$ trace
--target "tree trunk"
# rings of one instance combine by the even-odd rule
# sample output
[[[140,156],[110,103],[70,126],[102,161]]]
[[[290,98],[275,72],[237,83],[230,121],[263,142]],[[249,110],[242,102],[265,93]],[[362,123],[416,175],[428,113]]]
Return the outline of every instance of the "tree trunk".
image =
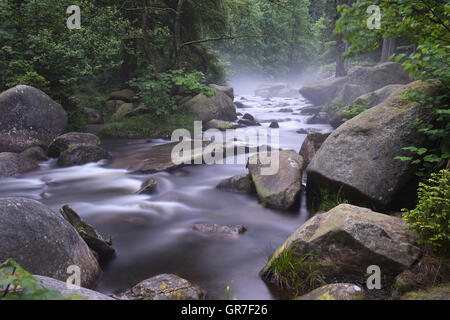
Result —
[[[174,40],[175,60],[176,69],[181,69],[182,67],[182,62],[181,53],[182,49],[181,38],[181,25],[182,7],[185,1],[186,0],[178,0],[178,2],[176,12],[174,30]]]
[[[380,62],[385,62],[389,61],[389,57],[395,53],[396,47],[396,42],[395,38],[383,38],[383,41],[382,50]]]

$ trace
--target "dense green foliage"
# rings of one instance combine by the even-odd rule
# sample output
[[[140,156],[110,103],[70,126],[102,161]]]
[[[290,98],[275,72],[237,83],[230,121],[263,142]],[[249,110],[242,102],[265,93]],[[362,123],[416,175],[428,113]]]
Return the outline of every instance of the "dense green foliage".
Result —
[[[411,229],[415,231],[419,234],[422,243],[429,244],[438,250],[448,251],[450,248],[450,171],[443,169],[438,173],[432,174],[426,183],[420,183],[418,190],[418,203],[415,209],[411,210],[403,209],[403,217],[409,224]]]
[[[12,259],[9,259],[0,265],[0,300],[80,300],[85,298],[77,294],[73,294],[68,297],[63,296],[59,291],[43,286],[40,280],[34,278],[32,274],[23,269],[19,264]]]

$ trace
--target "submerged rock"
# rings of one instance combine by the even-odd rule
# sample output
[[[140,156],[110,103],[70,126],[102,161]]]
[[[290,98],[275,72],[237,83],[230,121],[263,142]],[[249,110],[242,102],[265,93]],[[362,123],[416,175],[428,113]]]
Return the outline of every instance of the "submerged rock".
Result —
[[[304,165],[303,169],[305,169],[312,160],[319,149],[323,143],[328,137],[331,133],[325,133],[316,132],[312,133],[309,133],[303,143],[300,150],[299,154],[303,157],[304,161]]]
[[[219,183],[215,188],[219,189],[232,192],[243,193],[253,193],[255,190],[255,188],[252,181],[250,176],[247,174],[241,174],[224,180]]]
[[[37,162],[16,153],[4,152],[0,154],[0,177],[7,177],[14,176],[18,174],[34,170],[40,168]]]
[[[60,156],[59,155],[63,152],[73,146],[82,144],[96,146],[100,145],[101,141],[96,135],[90,133],[70,132],[72,133],[67,133],[57,137],[52,141],[48,148],[48,155],[55,158]]]
[[[0,200],[0,262],[12,257],[16,261],[26,270],[34,274],[42,275],[64,281],[68,278],[67,268],[73,264],[81,268],[81,286],[86,287],[92,287],[100,275],[101,271],[97,261],[84,241],[70,223],[46,206],[37,201],[23,198],[5,198]]]
[[[18,85],[0,94],[0,152],[6,151],[11,152],[21,152],[32,146],[39,146],[46,147],[55,137],[59,135],[65,130],[68,120],[67,115],[62,106],[54,101],[46,94],[40,90],[30,86],[24,85]]]
[[[272,121],[269,126],[269,128],[271,128],[275,129],[279,128],[279,124],[278,121]]]
[[[111,239],[107,241],[103,239],[101,235],[89,224],[82,220],[78,214],[67,205],[64,205],[60,210],[61,215],[74,227],[89,247],[99,255],[100,259],[109,258],[114,255],[115,251],[116,250],[112,247],[112,243]]]
[[[229,121],[233,121],[237,119],[236,113],[236,109],[231,98],[224,93],[220,92],[212,97],[208,97],[202,94],[197,95],[183,104],[182,107],[185,111],[193,113],[197,118],[198,120],[202,120],[203,122],[207,122],[214,119],[221,120]]]
[[[157,180],[154,178],[150,178],[148,179],[142,183],[140,190],[136,193],[141,194],[153,194],[157,191],[158,185],[158,180]]]
[[[93,162],[97,162],[101,160],[110,158],[110,154],[102,148],[98,146],[92,145],[81,144],[79,145],[75,145],[71,147],[62,153],[61,154],[58,160],[58,165],[64,167],[82,165]]]
[[[353,284],[345,283],[336,283],[334,284],[329,284],[318,288],[296,299],[297,300],[364,300],[365,296],[364,291],[358,286]]]
[[[205,297],[205,293],[201,288],[178,276],[173,274],[161,274],[143,281],[136,285],[132,288],[119,296],[129,300],[203,300]]]
[[[202,235],[210,238],[221,239],[235,239],[241,234],[247,231],[245,227],[241,225],[226,226],[222,226],[215,224],[195,224],[192,229],[198,233]]]
[[[326,112],[319,112],[319,113],[314,115],[308,119],[307,119],[306,123],[309,124],[327,124],[329,123],[328,118],[328,116]]]
[[[422,253],[416,244],[417,235],[407,231],[403,219],[374,212],[369,209],[346,204],[342,204],[325,213],[316,215],[310,219],[292,234],[282,246],[277,249],[260,274],[270,281],[276,276],[274,266],[280,256],[289,250],[294,257],[306,257],[305,262],[315,263],[317,272],[319,272],[328,279],[336,278],[349,280],[356,278],[363,281],[366,276],[367,268],[372,265],[379,266],[383,273],[383,277],[392,278],[415,263]],[[307,276],[299,270],[299,276]]]
[[[262,125],[255,120],[241,119],[238,121],[238,125],[239,124],[243,126],[260,126]]]
[[[302,174],[303,160],[301,156],[292,151],[279,151],[277,156],[274,157],[277,163],[271,163],[270,165],[262,164],[261,158],[261,154],[257,154],[250,157],[247,166],[251,177],[256,189],[259,199],[263,206],[276,209],[287,210],[291,209],[298,204],[301,190]],[[270,167],[277,169],[276,172],[270,175],[263,173],[265,172],[261,171]],[[271,160],[272,154],[268,152],[267,157]],[[278,163],[278,169],[276,167]]]
[[[415,198],[416,191],[415,184],[415,167],[409,162],[397,160],[395,156],[410,155],[402,148],[417,145],[423,145],[426,141],[426,136],[420,132],[415,124],[417,118],[421,119],[425,125],[433,119],[433,110],[410,102],[407,97],[402,96],[404,91],[422,91],[428,96],[437,95],[441,83],[433,81],[417,81],[399,89],[384,102],[364,112],[343,124],[327,138],[307,168],[308,176],[308,195],[320,194],[320,189],[325,188],[333,192],[341,188],[347,200],[356,203],[365,202],[383,210],[387,208],[408,207]]]

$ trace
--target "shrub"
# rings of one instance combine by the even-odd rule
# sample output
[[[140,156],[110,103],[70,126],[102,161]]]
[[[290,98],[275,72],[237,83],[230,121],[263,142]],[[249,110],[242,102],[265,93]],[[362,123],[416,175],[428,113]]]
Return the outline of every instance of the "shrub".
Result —
[[[23,269],[19,264],[12,259],[8,259],[4,263],[0,264],[0,300],[79,300],[85,298],[77,294],[73,294],[68,297],[63,296],[60,292],[54,289],[48,288],[42,285],[40,280],[34,278],[32,274]]]
[[[16,83],[17,84],[27,85],[32,86],[41,90],[47,93],[50,91],[49,86],[50,82],[48,81],[42,76],[35,72],[27,72],[26,74],[17,78]]]
[[[450,227],[449,223],[450,211],[450,170],[443,169],[437,173],[432,174],[426,183],[420,183],[418,190],[418,203],[415,209],[411,210],[403,209],[403,217],[408,223],[410,229],[415,231],[419,234],[420,242],[424,244],[430,244],[436,250],[448,252],[450,241]]]

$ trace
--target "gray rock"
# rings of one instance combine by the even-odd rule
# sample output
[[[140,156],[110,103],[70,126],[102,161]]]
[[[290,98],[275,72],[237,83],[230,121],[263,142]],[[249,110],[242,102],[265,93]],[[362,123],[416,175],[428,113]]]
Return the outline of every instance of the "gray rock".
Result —
[[[283,113],[289,113],[294,112],[292,108],[281,108],[283,109],[279,109],[278,112]]]
[[[241,225],[226,226],[222,226],[215,224],[195,224],[192,229],[201,235],[205,236],[209,238],[222,239],[235,239],[241,234],[247,231],[245,227]]]
[[[108,296],[98,292],[88,289],[82,287],[74,289],[67,286],[66,282],[61,281],[51,278],[43,276],[35,275],[33,277],[41,281],[41,284],[46,287],[59,291],[63,296],[67,297],[74,294],[82,296],[85,300],[115,300]]]
[[[272,121],[269,126],[269,128],[275,128],[273,129],[279,128],[279,123],[276,121]]]
[[[262,272],[262,276],[269,280],[273,279],[275,271],[272,267],[281,254],[286,250],[290,250],[295,257],[303,257],[308,254],[307,262],[315,261],[317,271],[329,278],[349,279],[356,276],[361,280],[365,279],[367,268],[372,265],[380,266],[384,277],[394,277],[415,263],[422,253],[416,244],[417,235],[406,230],[405,223],[403,219],[374,212],[369,209],[346,204],[342,204],[325,213],[316,215],[310,219],[292,234],[283,245],[276,250]]]
[[[0,94],[0,151],[21,152],[30,147],[35,146],[39,146],[46,147],[55,137],[59,135],[65,130],[67,123],[67,115],[63,108],[42,91],[33,87],[24,85],[19,85]]]
[[[100,145],[101,141],[96,135],[89,133],[70,132],[72,133],[67,133],[57,137],[51,143],[48,148],[48,156],[57,158],[63,152],[76,145],[80,145],[80,144],[96,146]]]
[[[322,111],[322,107],[316,107],[312,106],[314,107],[305,107],[301,109],[300,110],[300,114],[303,115],[315,115]]]
[[[7,152],[2,152],[4,153],[0,153],[0,177],[7,177],[14,176],[18,174],[34,170],[40,167],[37,162],[33,160],[26,158],[20,154]]]
[[[32,273],[46,276],[63,281],[68,279],[67,268],[73,264],[81,268],[81,286],[86,287],[92,287],[101,273],[98,263],[86,244],[76,231],[66,220],[46,206],[37,201],[23,198],[2,198],[0,202],[0,262],[12,257],[16,261],[26,270]]]
[[[40,147],[38,146],[34,146],[36,147],[31,147],[20,153],[20,155],[31,160],[38,161],[46,161],[49,159],[48,158],[45,151]]]
[[[323,143],[328,137],[331,133],[325,133],[316,132],[312,133],[309,133],[305,139],[301,147],[299,154],[303,157],[304,161],[304,165],[303,169],[305,169],[312,160],[314,157],[316,153],[320,148]]]
[[[255,119],[251,114],[247,113],[241,118],[243,119],[253,121],[255,121]]]
[[[92,108],[86,107],[84,108],[83,109],[84,113],[87,119],[88,124],[99,124],[103,123],[103,119],[102,114],[99,110]]]
[[[231,129],[235,129],[239,127],[239,125],[235,123],[229,121],[225,121],[214,119],[206,123],[206,129],[217,129],[223,131]]]
[[[185,111],[193,113],[197,118],[198,120],[202,120],[203,122],[207,122],[214,119],[221,120],[229,121],[233,121],[237,119],[236,113],[236,109],[231,98],[224,93],[216,93],[215,97],[207,97],[202,94],[197,95],[193,98],[184,103],[182,107]]]
[[[308,194],[320,194],[319,189],[326,188],[333,192],[341,188],[347,199],[352,202],[357,203],[363,202],[371,204],[382,210],[392,207],[404,207],[408,205],[405,201],[415,199],[415,167],[409,163],[395,159],[396,156],[409,155],[402,148],[410,146],[424,144],[426,137],[419,132],[414,119],[421,118],[425,124],[431,121],[433,117],[433,111],[411,102],[401,94],[405,91],[421,91],[430,96],[436,95],[440,87],[440,83],[432,81],[423,82],[417,81],[399,89],[384,102],[362,113],[356,117],[346,122],[329,136],[307,168],[308,176]]]
[[[335,99],[339,100],[345,104],[350,104],[358,97],[366,93],[371,92],[392,84],[406,84],[410,82],[409,74],[404,71],[401,65],[391,62],[387,62],[373,67],[355,67],[349,71],[348,76],[339,78],[332,78],[324,80],[314,84],[304,86],[300,89],[300,93],[307,99],[316,105],[322,105]]]
[[[64,167],[82,165],[92,162],[97,162],[101,160],[110,158],[110,154],[99,146],[83,144],[78,144],[80,145],[75,145],[66,150],[67,151],[62,152],[58,160],[58,165]]]
[[[242,119],[238,121],[238,125],[239,124],[243,126],[260,126],[262,125],[255,120]]]
[[[287,83],[267,83],[259,86],[255,91],[255,95],[267,98],[274,97],[293,97],[298,96],[298,91],[290,87]]]
[[[161,274],[143,281],[121,295],[121,297],[130,300],[203,300],[205,297],[205,293],[201,288],[178,276],[173,274]]]
[[[224,93],[228,96],[233,100],[234,100],[234,90],[232,87],[228,86],[221,86],[214,84],[210,84],[209,87],[213,88],[216,92],[220,92]]]
[[[314,115],[305,122],[308,124],[327,124],[329,123],[328,118],[328,116],[326,112],[319,112],[319,113]]]
[[[219,183],[215,188],[220,189],[226,191],[241,193],[252,193],[256,190],[251,179],[249,175],[247,174],[241,174],[224,180]]]
[[[253,155],[249,159],[247,166],[253,182],[255,186],[257,194],[262,205],[272,208],[283,210],[287,210],[291,209],[297,205],[300,197],[301,190],[302,174],[303,160],[301,156],[292,151],[279,151],[279,157],[275,157],[278,162],[278,169],[276,173],[271,175],[267,175],[263,174],[262,168],[267,168],[271,165],[262,164],[260,154]],[[269,159],[273,154],[268,153]],[[275,166],[272,162],[272,167]]]
[[[365,300],[365,294],[361,287],[353,284],[347,283],[337,283],[333,284],[329,284],[318,288],[296,299],[297,300]]]

